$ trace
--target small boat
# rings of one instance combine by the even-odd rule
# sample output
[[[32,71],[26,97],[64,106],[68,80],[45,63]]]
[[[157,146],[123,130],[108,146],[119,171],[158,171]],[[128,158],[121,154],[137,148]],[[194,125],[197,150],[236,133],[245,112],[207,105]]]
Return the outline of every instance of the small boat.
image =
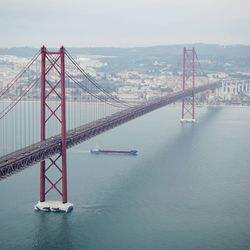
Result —
[[[133,155],[137,155],[137,152],[139,151],[135,150],[103,150],[96,148],[95,149],[91,149],[91,151],[90,152],[94,154],[120,154]]]

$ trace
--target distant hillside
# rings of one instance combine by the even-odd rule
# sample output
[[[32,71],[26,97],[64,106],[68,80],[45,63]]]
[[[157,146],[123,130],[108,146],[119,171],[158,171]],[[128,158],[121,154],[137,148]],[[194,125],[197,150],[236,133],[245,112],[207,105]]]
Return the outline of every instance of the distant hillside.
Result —
[[[30,57],[34,55],[38,50],[39,49],[28,47],[15,47],[11,48],[0,48],[0,55],[12,55],[20,57]]]
[[[120,48],[107,47],[85,48],[67,48],[71,54],[75,55],[78,54],[92,55],[109,56],[114,56],[110,58],[99,59],[108,62],[109,66],[107,70],[115,71],[124,69],[125,68],[137,68],[142,64],[149,68],[154,61],[158,61],[175,65],[181,62],[181,58],[183,47],[195,47],[200,60],[207,60],[213,62],[205,64],[206,71],[223,70],[228,72],[233,71],[237,71],[246,69],[250,69],[250,46],[242,45],[238,45],[224,46],[212,44],[189,44],[187,45],[168,45],[148,47]],[[18,47],[16,48],[0,48],[0,55],[12,55],[24,57],[32,57],[38,50],[37,48],[23,47]]]
[[[140,56],[146,56],[165,57],[166,55],[173,56],[180,55],[184,46],[189,47],[195,47],[197,52],[200,56],[213,57],[220,57],[218,56],[227,57],[250,57],[250,46],[244,45],[235,45],[225,46],[210,44],[189,44],[187,45],[167,45],[148,47],[121,48],[107,47],[80,48],[66,48],[73,54],[87,54],[91,55],[116,56],[131,56],[135,55]],[[0,55],[11,55],[27,57],[34,55],[38,48],[26,47],[15,47],[11,48],[0,48]],[[53,47],[48,49],[53,50]]]

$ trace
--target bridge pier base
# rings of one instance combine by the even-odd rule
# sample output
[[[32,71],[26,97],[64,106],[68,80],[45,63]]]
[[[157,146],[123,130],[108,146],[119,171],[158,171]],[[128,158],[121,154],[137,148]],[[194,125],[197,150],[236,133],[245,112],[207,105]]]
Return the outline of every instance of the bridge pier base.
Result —
[[[34,209],[37,211],[55,212],[70,212],[73,208],[73,204],[68,202],[66,203],[64,203],[60,201],[48,201],[40,202],[40,201],[35,205]]]
[[[196,120],[191,118],[189,119],[184,119],[186,118],[182,119],[181,117],[180,122],[183,123],[195,123],[196,121]]]

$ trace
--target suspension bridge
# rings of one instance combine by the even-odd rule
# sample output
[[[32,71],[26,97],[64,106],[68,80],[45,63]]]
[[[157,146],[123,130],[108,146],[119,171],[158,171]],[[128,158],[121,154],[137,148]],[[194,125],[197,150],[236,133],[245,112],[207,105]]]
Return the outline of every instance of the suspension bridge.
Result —
[[[67,185],[67,149],[127,122],[172,103],[182,101],[181,122],[195,122],[195,95],[204,92],[221,87],[221,82],[216,82],[195,86],[196,66],[198,59],[194,48],[190,49],[184,48],[183,59],[182,89],[177,92],[137,104],[128,103],[121,100],[106,90],[89,74],[79,64],[63,46],[59,51],[50,51],[44,47],[35,55],[19,74],[0,91],[0,129],[1,137],[0,168],[0,181],[6,178],[40,162],[40,200],[35,207],[39,210],[60,210],[69,211],[74,206],[68,202]],[[57,202],[48,202],[47,197],[54,190],[62,199]]]

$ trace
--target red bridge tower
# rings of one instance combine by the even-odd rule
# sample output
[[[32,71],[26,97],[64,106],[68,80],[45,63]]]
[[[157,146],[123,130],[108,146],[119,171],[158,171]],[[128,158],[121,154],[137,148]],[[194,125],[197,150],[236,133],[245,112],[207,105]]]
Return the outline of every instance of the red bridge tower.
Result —
[[[50,157],[49,160],[44,160],[40,162],[40,200],[35,207],[36,210],[51,211],[63,211],[68,212],[73,208],[73,204],[68,202],[67,193],[67,172],[66,137],[66,112],[65,89],[65,50],[63,46],[59,51],[54,52],[50,52],[43,46],[41,49],[41,131],[41,141],[45,141],[49,136],[47,135],[50,131],[51,127],[48,126],[48,122],[53,119],[53,123],[57,123],[60,128],[60,140],[56,147],[60,147],[60,153],[55,157]],[[47,201],[46,198],[47,194],[52,191],[55,191],[61,197],[61,201]],[[56,100],[56,102],[50,100]],[[55,180],[55,175],[57,176]]]
[[[195,105],[194,101],[195,97],[194,95],[195,81],[195,57],[196,53],[194,48],[190,49],[188,49],[184,47],[183,56],[183,91],[187,89],[187,88],[191,88],[192,90],[192,96],[184,99],[182,101],[182,116],[180,121],[183,122],[195,122]]]

